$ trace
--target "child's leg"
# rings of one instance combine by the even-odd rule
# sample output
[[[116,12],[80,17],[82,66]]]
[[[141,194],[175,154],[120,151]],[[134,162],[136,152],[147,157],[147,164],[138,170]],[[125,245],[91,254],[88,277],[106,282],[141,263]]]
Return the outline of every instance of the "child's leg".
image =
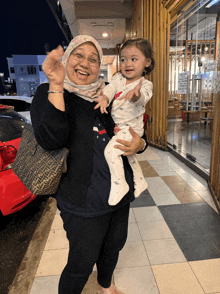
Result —
[[[106,160],[108,164],[111,175],[111,188],[108,202],[110,206],[111,205],[115,205],[121,201],[121,200],[129,190],[129,187],[126,181],[124,171],[123,162],[121,156],[121,155],[125,152],[115,148],[113,147],[118,144],[115,139],[121,139],[120,134],[121,130],[119,133],[112,138],[106,147],[104,152]]]
[[[135,190],[134,192],[135,198],[139,197],[141,193],[147,189],[148,185],[145,179],[141,168],[138,162],[136,155],[130,155],[128,156],[127,156],[129,163],[133,171],[134,182],[134,186]]]

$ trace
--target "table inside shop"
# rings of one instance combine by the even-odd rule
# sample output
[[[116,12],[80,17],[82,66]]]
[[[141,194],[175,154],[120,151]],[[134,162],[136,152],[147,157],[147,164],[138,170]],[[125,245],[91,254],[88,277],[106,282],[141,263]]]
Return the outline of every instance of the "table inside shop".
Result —
[[[185,115],[187,116],[186,119],[187,123],[189,123],[191,121],[200,121],[200,119],[203,112],[205,115],[206,118],[208,116],[206,115],[212,111],[206,107],[201,107],[201,111],[197,110],[199,109],[199,106],[194,106],[195,110],[191,111],[193,110],[182,110],[182,120],[185,121]],[[190,106],[189,107],[190,109]]]

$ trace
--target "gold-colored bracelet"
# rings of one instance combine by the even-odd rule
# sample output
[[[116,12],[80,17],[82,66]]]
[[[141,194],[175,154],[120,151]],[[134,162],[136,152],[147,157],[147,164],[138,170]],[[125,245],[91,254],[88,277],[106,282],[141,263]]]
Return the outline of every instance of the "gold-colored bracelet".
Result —
[[[64,93],[64,91],[60,92],[62,91],[46,91],[49,93]]]

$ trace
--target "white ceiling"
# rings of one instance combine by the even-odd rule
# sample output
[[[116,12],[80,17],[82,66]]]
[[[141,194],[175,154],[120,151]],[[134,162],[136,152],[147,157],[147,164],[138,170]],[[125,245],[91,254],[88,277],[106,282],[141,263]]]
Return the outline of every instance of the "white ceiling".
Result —
[[[60,3],[70,29],[73,36],[80,34],[86,34],[91,36],[95,38],[99,43],[103,49],[110,49],[114,48],[115,50],[116,45],[122,43],[125,37],[126,23],[125,19],[131,18],[133,11],[133,0],[100,0],[96,1],[90,0],[85,1],[83,0],[60,0]],[[108,37],[102,37],[103,32],[108,33]]]

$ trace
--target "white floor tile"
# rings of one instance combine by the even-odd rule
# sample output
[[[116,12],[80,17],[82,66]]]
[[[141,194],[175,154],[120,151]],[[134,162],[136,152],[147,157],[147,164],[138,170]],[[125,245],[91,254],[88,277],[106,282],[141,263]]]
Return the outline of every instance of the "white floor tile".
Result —
[[[170,263],[168,264],[179,262],[186,262],[186,259],[183,254],[179,246],[175,240],[176,239],[160,239],[162,240],[143,241],[144,243],[145,249],[146,247],[148,257],[151,265],[166,264]]]
[[[69,249],[60,249],[58,250],[45,250],[42,255],[35,277],[41,277],[59,275],[61,274],[67,262]]]
[[[50,231],[44,250],[62,249],[69,248],[69,242],[66,236],[66,232],[63,230],[54,230]]]
[[[129,215],[129,223],[135,223],[136,222],[133,210],[134,209],[130,208]]]
[[[137,222],[146,222],[156,220],[164,220],[164,219],[158,208],[154,206],[150,207],[143,207],[133,208],[133,213],[134,211],[135,218]]]
[[[204,185],[197,180],[197,181],[190,182],[189,180],[188,184],[189,186],[196,191],[207,190],[207,186]]]
[[[181,204],[181,203],[173,193],[167,194],[162,193],[158,193],[154,191],[152,191],[151,194],[151,196],[155,202],[157,206],[164,205]]]
[[[159,174],[158,175],[162,177],[163,176],[174,176],[178,174],[173,170],[169,169],[169,170],[160,169],[162,170],[159,170],[155,171]]]
[[[161,178],[162,177],[150,177],[152,178],[147,178],[148,185],[148,189],[150,193],[153,191],[154,191],[158,193],[163,193],[168,194],[172,193],[172,192],[168,186],[166,184]]]
[[[114,276],[115,284],[118,289],[124,293],[129,294],[159,294],[159,293],[155,279],[150,266],[146,266],[142,267],[128,268],[120,269],[116,269],[114,272]]]
[[[60,218],[60,214],[56,214],[53,221],[51,228],[51,230],[63,230],[63,221],[61,217]]]
[[[53,276],[41,277],[35,278],[30,294],[58,294],[58,285],[60,277],[60,275],[56,275],[58,276]]]
[[[148,159],[148,162],[152,165],[150,166],[154,167],[154,165],[159,165],[163,164],[163,163],[162,159],[156,159],[158,160],[152,159]]]
[[[208,189],[206,190],[200,190],[196,192],[206,201],[211,201],[209,202],[213,201],[212,195],[211,194],[209,190]]]
[[[174,263],[172,264],[156,265],[152,266],[152,268],[157,284],[159,288],[160,294],[205,294],[198,280],[190,267],[188,263]]]
[[[139,229],[136,223],[130,223],[128,227],[128,233],[127,242],[137,242],[142,240],[141,237],[139,230]]]
[[[118,263],[116,267],[117,268],[129,268],[133,267],[144,266],[149,265],[149,262],[145,248],[143,244],[143,242],[127,242],[124,247],[120,252]]]
[[[220,274],[220,259],[216,257],[216,259],[205,260],[195,261],[189,262],[189,264],[195,274],[195,275],[206,293],[213,293],[220,292],[220,278],[219,280]]]
[[[172,239],[174,238],[170,230],[165,221],[152,221],[152,222],[138,223],[138,228],[139,228],[142,240],[153,240],[168,239]]]

